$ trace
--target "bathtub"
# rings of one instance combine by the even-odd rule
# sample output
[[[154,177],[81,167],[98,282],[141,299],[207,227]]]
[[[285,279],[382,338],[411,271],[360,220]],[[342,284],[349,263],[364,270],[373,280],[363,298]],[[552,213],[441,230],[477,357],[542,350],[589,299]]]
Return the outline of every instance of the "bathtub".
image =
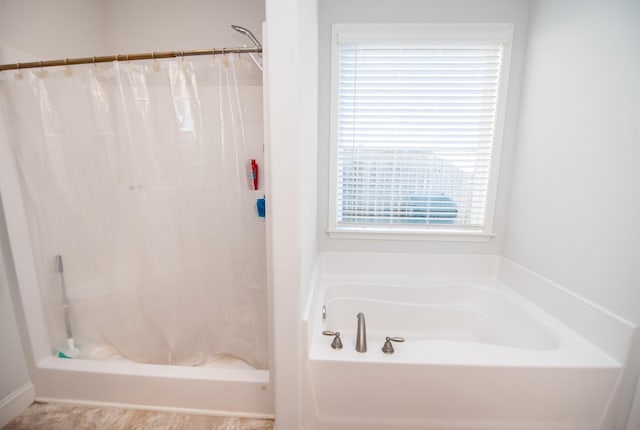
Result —
[[[555,320],[498,280],[388,279],[382,283],[374,277],[367,280],[334,278],[319,283],[309,310],[305,390],[309,400],[305,408],[307,430],[388,430],[421,429],[454,430],[470,429],[497,430],[602,430],[604,419],[621,371],[620,363]],[[357,315],[360,311],[365,315],[368,345],[367,353],[355,352]],[[405,343],[395,343],[393,355],[381,351],[386,336],[405,338]],[[323,330],[340,331],[343,347],[339,350],[331,348],[332,337],[321,334]]]

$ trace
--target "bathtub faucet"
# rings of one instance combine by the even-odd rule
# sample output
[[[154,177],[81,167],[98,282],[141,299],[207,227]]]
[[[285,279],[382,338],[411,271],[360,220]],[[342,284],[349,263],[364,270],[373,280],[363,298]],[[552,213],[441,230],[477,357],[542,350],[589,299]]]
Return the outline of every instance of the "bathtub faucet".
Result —
[[[363,353],[367,351],[366,333],[365,318],[364,314],[360,312],[357,315],[358,322],[357,325],[356,351]]]

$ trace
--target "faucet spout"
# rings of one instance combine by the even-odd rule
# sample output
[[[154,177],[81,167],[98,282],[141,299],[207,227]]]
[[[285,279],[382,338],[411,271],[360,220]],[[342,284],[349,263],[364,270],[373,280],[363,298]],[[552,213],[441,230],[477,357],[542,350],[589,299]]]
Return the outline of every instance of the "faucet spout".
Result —
[[[361,312],[357,314],[357,321],[358,319],[357,328],[356,351],[362,353],[367,351],[366,331],[365,320],[365,315]]]

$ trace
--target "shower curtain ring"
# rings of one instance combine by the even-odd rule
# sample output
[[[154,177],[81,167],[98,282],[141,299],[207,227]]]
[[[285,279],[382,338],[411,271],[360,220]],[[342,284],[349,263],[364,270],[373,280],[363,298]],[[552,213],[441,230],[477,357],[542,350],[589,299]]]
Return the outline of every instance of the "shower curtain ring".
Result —
[[[43,78],[47,76],[47,72],[44,70],[43,65],[43,61],[40,60],[39,62],[39,66],[40,70],[38,73],[38,77]]]
[[[160,65],[156,57],[156,53],[154,50],[151,55],[153,62],[153,70],[157,72],[158,71],[160,70]]]
[[[65,68],[65,73],[67,76],[71,76],[73,72],[72,71],[68,64],[68,58],[65,58],[64,62]]]

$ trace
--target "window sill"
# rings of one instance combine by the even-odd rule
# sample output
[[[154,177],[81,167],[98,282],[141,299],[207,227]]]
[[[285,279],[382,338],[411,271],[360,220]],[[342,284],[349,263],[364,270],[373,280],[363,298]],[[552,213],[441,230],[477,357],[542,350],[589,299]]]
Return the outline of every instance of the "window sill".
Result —
[[[435,241],[450,242],[489,242],[495,235],[491,233],[476,231],[444,230],[433,230],[429,231],[423,230],[404,228],[385,228],[385,229],[366,227],[342,227],[338,228],[331,228],[327,230],[330,238],[341,239],[387,240]]]

